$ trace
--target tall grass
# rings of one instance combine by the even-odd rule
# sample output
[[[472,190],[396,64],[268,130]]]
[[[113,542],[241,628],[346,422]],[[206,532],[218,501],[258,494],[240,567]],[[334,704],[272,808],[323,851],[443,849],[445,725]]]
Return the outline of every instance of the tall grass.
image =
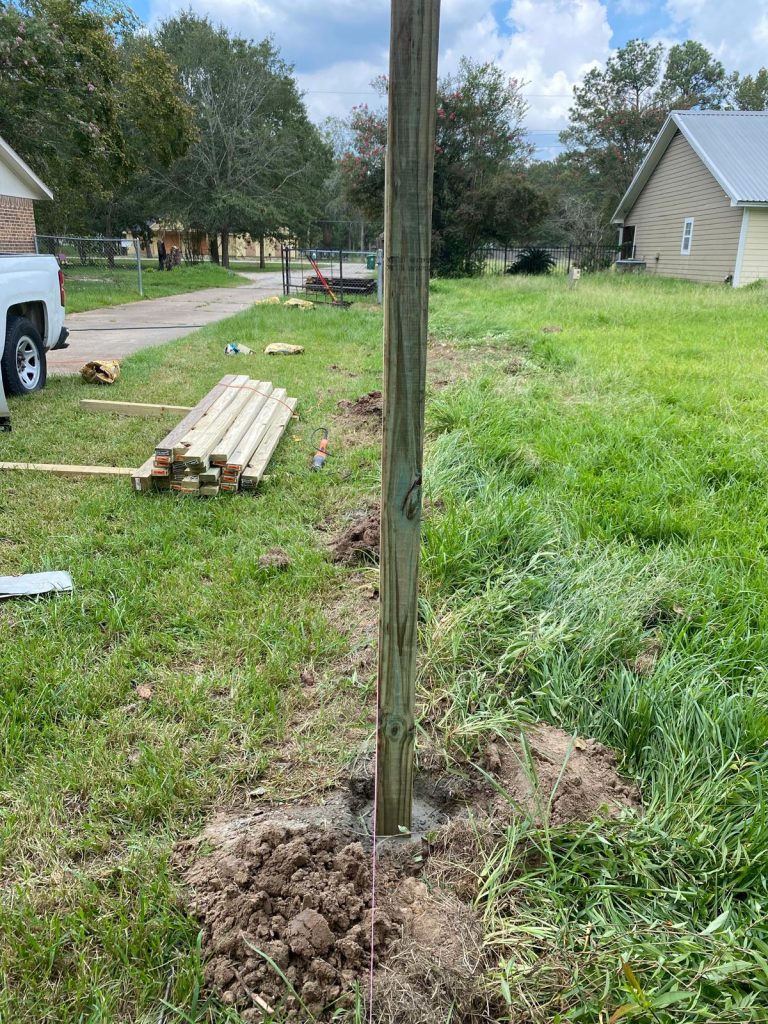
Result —
[[[644,800],[643,813],[550,830],[523,823],[512,828],[486,865],[480,901],[499,964],[497,980],[514,1020],[742,1022],[768,1019],[768,707],[766,611],[765,382],[759,325],[765,322],[765,292],[735,293],[654,281],[595,280],[574,297],[552,282],[488,283],[478,320],[453,316],[468,285],[439,286],[433,326],[462,346],[517,347],[526,357],[524,376],[481,378],[442,393],[431,406],[427,487],[431,511],[424,530],[424,698],[427,710],[465,752],[533,716],[616,747],[624,770],[638,780]],[[562,334],[541,335],[548,322],[564,326]]]

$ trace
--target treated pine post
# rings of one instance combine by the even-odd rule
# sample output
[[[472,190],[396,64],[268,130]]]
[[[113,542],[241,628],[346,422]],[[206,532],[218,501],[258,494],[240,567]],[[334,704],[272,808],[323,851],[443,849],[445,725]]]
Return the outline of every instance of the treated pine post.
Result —
[[[377,741],[377,833],[392,836],[403,830],[411,831],[415,717],[415,688],[418,574],[422,488],[422,464],[433,177],[435,137],[439,0],[392,0],[385,200],[384,375],[378,688],[379,696],[379,725]]]

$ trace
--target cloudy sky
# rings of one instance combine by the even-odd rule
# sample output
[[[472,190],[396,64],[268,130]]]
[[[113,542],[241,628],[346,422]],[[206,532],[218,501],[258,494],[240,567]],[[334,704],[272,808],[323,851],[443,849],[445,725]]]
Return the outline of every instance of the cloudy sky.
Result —
[[[644,37],[668,44],[690,38],[703,42],[731,69],[750,72],[768,62],[768,0],[441,0],[440,72],[451,72],[462,55],[495,61],[516,77],[523,79],[529,104],[528,131],[540,158],[557,153],[557,132],[565,124],[572,88],[589,68],[632,37]],[[318,120],[329,114],[346,114],[354,104],[378,101],[370,90],[370,80],[387,69],[389,0],[137,0],[131,5],[149,23],[187,6],[243,35],[258,39],[272,34],[284,57],[294,64],[311,115]]]

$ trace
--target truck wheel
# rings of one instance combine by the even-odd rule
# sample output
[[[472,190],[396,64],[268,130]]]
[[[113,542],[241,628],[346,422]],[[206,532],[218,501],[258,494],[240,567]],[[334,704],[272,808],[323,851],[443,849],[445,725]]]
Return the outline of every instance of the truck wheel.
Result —
[[[5,345],[0,365],[7,393],[15,395],[26,395],[40,389],[45,385],[47,374],[47,366],[46,353],[38,330],[30,320],[20,317],[9,318],[6,332]]]

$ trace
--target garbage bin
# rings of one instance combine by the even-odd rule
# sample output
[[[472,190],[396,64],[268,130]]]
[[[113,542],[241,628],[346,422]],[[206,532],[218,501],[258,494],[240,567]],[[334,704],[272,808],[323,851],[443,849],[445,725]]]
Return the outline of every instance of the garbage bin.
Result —
[[[375,254],[368,254],[366,257],[366,268],[370,271],[375,270],[376,266],[376,258]]]

